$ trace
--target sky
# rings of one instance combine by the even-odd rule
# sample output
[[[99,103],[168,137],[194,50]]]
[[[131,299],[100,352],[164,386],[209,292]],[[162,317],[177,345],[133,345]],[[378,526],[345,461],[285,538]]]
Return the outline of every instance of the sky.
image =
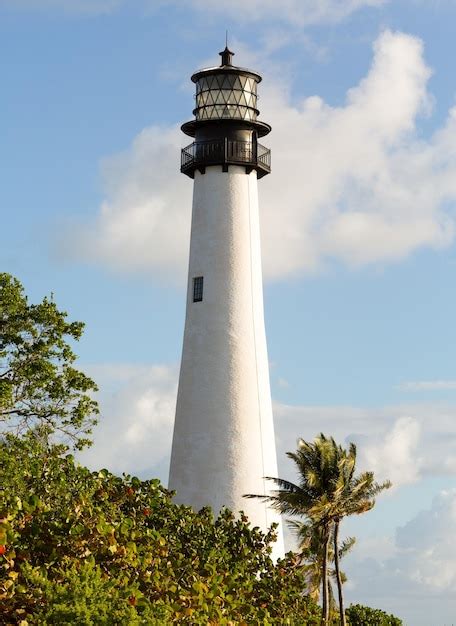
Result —
[[[261,72],[259,116],[274,128],[264,142],[272,151],[272,174],[259,182],[267,334],[280,475],[295,478],[284,452],[295,449],[297,437],[310,440],[321,432],[358,445],[359,469],[372,469],[379,480],[390,478],[395,485],[367,515],[344,522],[343,533],[359,538],[353,553],[344,559],[348,600],[395,612],[409,626],[448,626],[456,621],[456,419],[456,291],[453,284],[456,267],[456,77],[454,72],[456,1],[450,0],[233,0],[229,3],[195,0],[0,0],[0,24],[2,92],[0,108],[0,268],[20,278],[32,302],[52,293],[60,308],[87,325],[78,347],[79,366],[98,382],[102,416],[91,447],[80,459],[91,467],[161,478],[166,485],[183,330],[192,182],[179,173],[180,149],[188,143],[179,126],[192,117],[194,87],[189,76],[198,68],[217,64],[227,29],[235,63]]]

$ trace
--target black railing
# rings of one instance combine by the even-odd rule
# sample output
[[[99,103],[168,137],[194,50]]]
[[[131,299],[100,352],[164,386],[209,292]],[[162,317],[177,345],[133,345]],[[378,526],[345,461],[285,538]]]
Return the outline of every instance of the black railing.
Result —
[[[269,172],[271,168],[271,154],[270,149],[269,149],[264,146],[260,144],[257,144],[257,158],[259,163],[260,163],[266,168],[267,168]]]
[[[257,170],[259,178],[270,172],[271,168],[270,163],[270,150],[256,142],[225,139],[197,142],[195,142],[182,149],[181,156],[181,171],[191,176],[196,169],[201,169],[206,166],[219,164],[224,165],[243,165]]]

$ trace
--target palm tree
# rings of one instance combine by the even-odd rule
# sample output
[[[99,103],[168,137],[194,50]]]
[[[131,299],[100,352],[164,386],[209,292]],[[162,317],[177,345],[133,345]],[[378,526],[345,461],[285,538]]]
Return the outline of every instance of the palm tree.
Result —
[[[339,541],[339,531],[340,523],[345,516],[364,513],[374,508],[376,496],[382,491],[391,487],[391,481],[380,483],[375,482],[373,472],[364,472],[355,477],[357,448],[355,444],[350,443],[347,451],[338,446],[339,468],[339,475],[334,492],[334,505],[332,519],[334,527],[333,535],[335,572],[337,583],[339,603],[340,620],[341,626],[346,626],[342,586],[342,578],[339,563],[341,552],[338,545]],[[332,438],[331,445],[337,446]]]
[[[298,556],[298,563],[302,568],[306,575],[309,591],[309,595],[314,601],[318,602],[320,598],[320,590],[322,586],[322,536],[320,527],[313,524],[304,522],[299,520],[287,520],[288,525],[294,532],[298,540],[299,551]],[[334,564],[336,559],[341,559],[351,550],[357,540],[353,536],[344,540],[338,548],[337,556],[335,552],[334,533],[335,526],[332,526],[330,543],[328,547],[328,564]],[[328,600],[330,608],[330,613],[335,607],[335,603],[334,594],[331,583],[332,578],[337,584],[338,574],[343,582],[347,579],[343,572],[336,573],[336,569],[328,567]]]
[[[342,588],[343,578],[340,568],[339,526],[342,519],[348,515],[364,513],[374,507],[376,495],[392,484],[388,481],[381,484],[375,483],[373,472],[365,472],[355,477],[356,455],[356,446],[350,442],[348,451],[338,445],[332,437],[328,438],[321,433],[313,442],[298,439],[298,448],[296,452],[287,452],[287,456],[293,460],[297,467],[299,480],[297,484],[280,478],[266,477],[279,487],[269,495],[249,494],[245,497],[258,497],[268,502],[282,514],[303,517],[310,532],[320,543],[321,582],[322,590],[322,626],[329,624],[329,613],[330,609],[328,564],[331,544],[334,557],[334,572],[337,584],[341,625],[346,625]]]
[[[301,439],[298,442],[298,449],[294,452],[287,452],[287,456],[294,461],[297,467],[299,480],[297,484],[280,478],[266,477],[279,487],[269,495],[247,494],[246,497],[253,498],[258,497],[268,502],[282,514],[302,517],[317,526],[321,537],[322,593],[322,625],[329,623],[328,555],[332,523],[331,517],[326,514],[326,509],[331,503],[331,497],[339,472],[337,459],[334,454],[334,448],[324,436],[320,436],[313,442],[307,442]],[[320,510],[325,514],[320,516]]]

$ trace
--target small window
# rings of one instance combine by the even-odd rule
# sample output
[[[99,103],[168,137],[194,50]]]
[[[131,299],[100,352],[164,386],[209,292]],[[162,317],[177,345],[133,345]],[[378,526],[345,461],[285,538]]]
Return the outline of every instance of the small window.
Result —
[[[201,276],[202,277],[197,277],[193,278],[193,302],[201,302],[203,299],[203,277]]]

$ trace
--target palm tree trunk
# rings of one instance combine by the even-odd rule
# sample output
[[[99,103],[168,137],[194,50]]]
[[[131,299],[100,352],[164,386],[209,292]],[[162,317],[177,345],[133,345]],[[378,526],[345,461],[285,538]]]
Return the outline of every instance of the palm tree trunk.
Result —
[[[330,535],[328,526],[326,525],[324,535],[324,544],[322,568],[322,615],[321,626],[328,626],[329,622],[329,609],[328,586],[328,551]]]
[[[339,561],[339,552],[338,537],[340,520],[335,521],[333,540],[334,538],[334,561],[337,584],[338,592],[339,604],[340,622],[340,626],[346,626],[346,621],[344,609],[343,593],[342,588],[342,584]]]

